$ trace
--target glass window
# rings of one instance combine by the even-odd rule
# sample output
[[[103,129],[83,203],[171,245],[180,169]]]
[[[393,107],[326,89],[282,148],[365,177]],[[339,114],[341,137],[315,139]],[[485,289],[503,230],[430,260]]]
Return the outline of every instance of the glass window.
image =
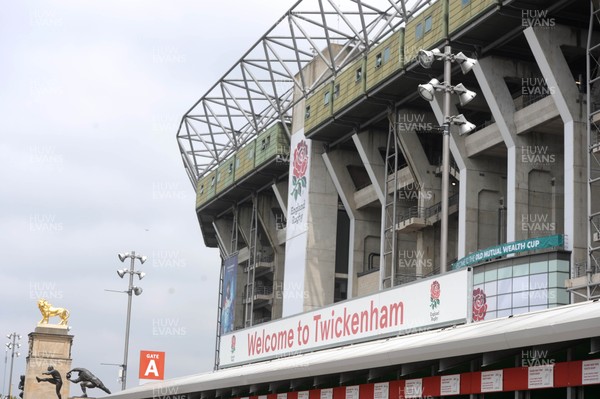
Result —
[[[215,182],[215,177],[214,175],[211,179],[211,187],[214,186]]]
[[[566,279],[570,278],[569,277],[568,273],[549,273],[548,278],[548,286],[552,288],[564,288],[565,286],[564,284]]]
[[[528,307],[529,305],[529,293],[527,292],[518,292],[512,294],[512,304],[513,308],[522,307]]]
[[[529,290],[529,276],[522,276],[520,277],[514,277],[513,280],[513,292],[525,291]]]
[[[329,90],[325,92],[324,97],[324,105],[328,105],[330,101],[330,98],[331,94]]]
[[[491,281],[493,282],[486,282],[484,285],[484,292],[485,292],[487,296],[495,296],[497,293],[497,282],[495,281]]]
[[[506,266],[498,269],[498,278],[501,279],[508,278],[512,277],[512,266],[508,266],[507,268]]]
[[[231,174],[233,170],[233,163],[230,163],[228,166],[228,173]]]
[[[497,307],[497,296],[487,296],[486,298],[487,310],[488,314],[485,319],[489,319],[489,312],[492,311],[496,311]]]
[[[416,30],[415,35],[417,40],[423,38],[423,33],[424,35],[423,29],[423,25],[424,24],[420,23],[416,26]]]
[[[424,31],[427,32],[431,31],[432,27],[432,16],[428,16],[425,20],[425,24]]]
[[[485,275],[485,280],[486,282],[490,281],[494,281],[498,279],[497,270],[498,269],[494,269],[490,270],[486,270]]]
[[[530,310],[531,312],[540,310],[544,310],[548,308],[548,306],[546,305],[540,305],[538,306],[530,306]]]
[[[474,282],[473,280],[474,285],[481,284],[484,282],[484,275],[483,271],[479,272],[475,272],[474,277],[473,276]]]
[[[548,287],[548,275],[545,273],[541,274],[530,275],[530,279],[529,288],[531,290],[543,289],[547,289]]]
[[[503,310],[500,310],[497,312],[497,316],[498,318],[503,317],[507,317],[511,315],[512,315],[512,309],[507,309]]]
[[[512,295],[510,294],[507,294],[503,295],[498,295],[497,298],[497,308],[500,309],[505,309],[510,308],[512,307],[512,303],[511,299]]]
[[[547,261],[544,261],[540,262],[534,262],[530,264],[530,273],[533,274],[540,273],[544,273],[548,271],[548,263]]]
[[[501,294],[508,293],[512,292],[512,279],[508,278],[510,279],[506,279],[498,280],[498,294]]]
[[[390,49],[391,48],[387,47],[384,49],[383,56],[383,63],[385,63],[389,61],[390,57]]]
[[[468,5],[470,4],[470,0],[461,0],[461,5],[464,6]]]
[[[309,118],[311,113],[310,109],[310,105],[308,106],[306,106],[305,111],[305,119],[308,119]]]
[[[514,265],[513,268],[513,276],[523,276],[529,274],[529,264],[522,264],[520,265]]]
[[[361,80],[362,78],[362,67],[360,68],[358,68],[355,73],[355,81],[357,82]]]
[[[518,308],[513,308],[512,313],[514,315],[526,313],[530,310],[529,309],[528,307],[522,307]]]
[[[569,261],[559,260],[557,261],[558,265],[558,271],[569,272],[570,270],[570,265]]]
[[[545,289],[541,290],[533,290],[529,292],[529,302],[531,306],[542,305],[547,305],[548,301],[548,291]]]
[[[335,84],[334,89],[333,95],[334,99],[338,98],[340,93],[340,86],[339,84]]]
[[[201,185],[200,190],[200,194],[203,194],[204,192],[204,185]]]
[[[375,68],[379,68],[382,64],[382,53],[380,53],[376,55],[375,64]]]

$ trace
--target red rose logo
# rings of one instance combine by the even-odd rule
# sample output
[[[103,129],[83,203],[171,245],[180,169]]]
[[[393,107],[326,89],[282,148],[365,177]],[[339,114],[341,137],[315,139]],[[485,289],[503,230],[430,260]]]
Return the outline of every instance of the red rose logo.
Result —
[[[236,348],[236,337],[234,334],[231,339],[231,353],[234,353]]]
[[[301,140],[298,144],[294,152],[292,179],[292,194],[295,200],[297,199],[297,196],[302,194],[302,189],[306,187],[306,178],[305,176],[308,165],[308,147],[305,140]]]
[[[305,175],[308,164],[308,147],[305,141],[301,140],[294,151],[293,174],[296,178],[301,178]]]
[[[436,280],[432,282],[430,289],[430,301],[431,299],[430,307],[435,310],[440,303],[440,295],[441,291],[439,282]]]
[[[482,289],[478,288],[473,291],[473,294],[472,317],[473,321],[480,321],[484,320],[487,312],[486,294]]]

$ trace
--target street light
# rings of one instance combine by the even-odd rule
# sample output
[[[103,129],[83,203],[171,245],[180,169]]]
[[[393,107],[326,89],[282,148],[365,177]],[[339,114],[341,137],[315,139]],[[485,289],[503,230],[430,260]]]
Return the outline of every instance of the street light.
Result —
[[[476,93],[467,89],[461,84],[451,86],[451,71],[452,63],[456,61],[460,66],[463,74],[468,73],[478,61],[466,56],[461,52],[455,55],[451,53],[451,47],[446,45],[443,54],[439,49],[427,50],[419,50],[417,58],[419,64],[424,68],[429,69],[435,60],[444,60],[444,81],[441,85],[436,78],[425,84],[418,85],[418,92],[423,99],[433,102],[435,91],[444,91],[443,112],[444,123],[443,130],[442,165],[442,182],[440,256],[440,273],[446,273],[447,267],[448,226],[449,176],[449,146],[450,126],[454,124],[459,126],[459,135],[466,134],[474,129],[475,125],[467,121],[463,114],[450,117],[450,108],[451,94],[458,94],[461,106],[465,105],[475,97]]]
[[[22,339],[20,335],[15,332],[12,333],[5,336],[12,342],[6,343],[7,350],[11,350],[11,363],[9,377],[9,381],[8,398],[10,399],[12,392],[12,378],[14,358],[15,357],[15,348],[20,348],[21,344],[15,341]],[[21,354],[18,352],[16,352],[17,357]]]
[[[123,262],[129,257],[131,260],[129,269],[121,269],[117,270],[117,273],[120,278],[124,278],[125,274],[129,274],[129,279],[128,290],[124,291],[128,296],[127,318],[126,325],[125,341],[124,350],[124,357],[122,367],[122,390],[126,389],[127,368],[130,325],[131,314],[132,294],[137,296],[141,295],[143,291],[142,288],[133,285],[133,276],[137,275],[140,280],[145,276],[145,273],[141,271],[135,271],[134,268],[135,259],[138,259],[142,264],[147,260],[147,256],[136,255],[134,250],[130,253],[119,253],[118,258]]]

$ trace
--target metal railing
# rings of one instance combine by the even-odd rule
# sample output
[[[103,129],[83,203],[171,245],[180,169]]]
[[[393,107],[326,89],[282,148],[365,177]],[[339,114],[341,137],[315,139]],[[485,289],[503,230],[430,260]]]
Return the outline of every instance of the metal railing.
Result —
[[[411,218],[420,218],[427,219],[440,213],[441,211],[441,201],[429,207],[411,207],[402,211],[398,216],[398,222],[400,223],[407,220]],[[448,206],[452,206],[457,204],[459,199],[459,195],[458,193],[449,197],[449,201]]]

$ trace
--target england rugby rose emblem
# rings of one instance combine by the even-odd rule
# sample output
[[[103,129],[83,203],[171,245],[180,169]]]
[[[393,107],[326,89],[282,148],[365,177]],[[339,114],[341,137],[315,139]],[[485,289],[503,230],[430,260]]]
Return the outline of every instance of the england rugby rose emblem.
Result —
[[[441,294],[440,286],[439,282],[436,280],[432,282],[430,289],[430,307],[435,310],[440,303],[440,292]]]
[[[231,353],[233,354],[235,352],[236,348],[236,337],[234,334],[231,338]]]
[[[484,320],[487,312],[486,293],[480,288],[478,288],[473,291],[473,294],[472,317],[473,321],[480,321]]]
[[[306,173],[308,165],[308,147],[305,140],[301,140],[297,145],[294,151],[293,169],[292,176],[292,194],[296,200],[298,196],[302,194],[302,190],[306,187]]]

